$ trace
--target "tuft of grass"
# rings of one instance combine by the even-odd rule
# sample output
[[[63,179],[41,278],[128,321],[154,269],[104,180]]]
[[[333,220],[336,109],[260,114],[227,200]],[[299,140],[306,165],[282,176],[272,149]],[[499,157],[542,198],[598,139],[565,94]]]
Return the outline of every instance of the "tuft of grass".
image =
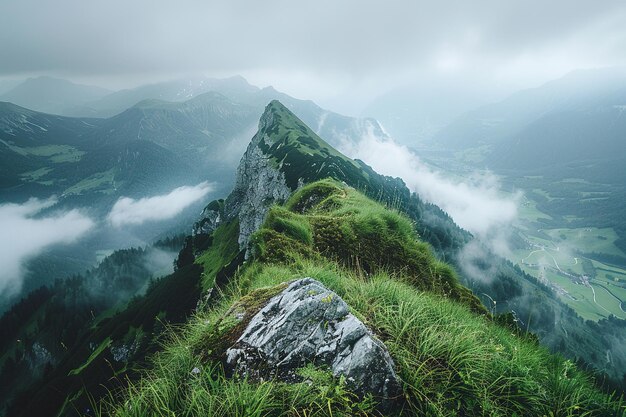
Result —
[[[313,241],[311,226],[308,222],[304,221],[303,216],[299,215],[279,206],[276,206],[271,208],[266,216],[265,224],[267,228],[274,230],[305,245],[311,245]]]
[[[217,275],[219,271],[236,257],[239,252],[239,246],[237,240],[239,229],[239,221],[232,221],[219,226],[212,234],[212,244],[206,251],[196,258],[195,263],[201,265],[203,268],[201,288],[204,292],[213,287]]]
[[[284,262],[292,258],[294,253],[309,257],[322,256],[346,266],[355,268],[367,275],[382,270],[387,271],[420,289],[436,292],[469,305],[476,312],[487,313],[480,301],[466,288],[459,284],[456,272],[448,265],[437,260],[428,244],[419,241],[412,222],[405,216],[371,200],[359,192],[333,180],[327,179],[307,185],[293,195],[283,207],[275,207],[271,209],[262,228],[253,238],[257,253],[265,261]]]

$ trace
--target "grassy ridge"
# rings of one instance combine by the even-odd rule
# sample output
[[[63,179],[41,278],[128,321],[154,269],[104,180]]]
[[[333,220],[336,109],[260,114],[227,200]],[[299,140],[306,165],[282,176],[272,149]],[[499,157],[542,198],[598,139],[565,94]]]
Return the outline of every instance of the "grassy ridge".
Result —
[[[476,314],[471,294],[458,285],[453,270],[435,260],[427,246],[416,240],[411,223],[403,217],[384,208],[351,189],[330,181],[322,181],[303,188],[283,207],[276,207],[269,213],[264,226],[254,237],[256,258],[244,266],[223,290],[223,296],[209,309],[200,310],[183,328],[173,330],[161,353],[154,356],[154,366],[141,380],[122,392],[112,393],[109,401],[98,405],[97,411],[120,416],[176,415],[273,416],[340,416],[377,414],[370,398],[360,399],[348,392],[341,378],[334,378],[322,370],[306,368],[301,371],[309,383],[286,384],[275,381],[254,384],[245,380],[225,378],[221,366],[225,345],[237,322],[229,319],[233,306],[260,301],[280,291],[283,283],[293,279],[309,276],[319,280],[342,297],[356,315],[381,338],[390,351],[404,384],[406,403],[401,415],[464,416],[604,416],[625,415],[622,403],[597,391],[588,377],[567,360],[550,354],[533,340],[495,323],[488,314]]]

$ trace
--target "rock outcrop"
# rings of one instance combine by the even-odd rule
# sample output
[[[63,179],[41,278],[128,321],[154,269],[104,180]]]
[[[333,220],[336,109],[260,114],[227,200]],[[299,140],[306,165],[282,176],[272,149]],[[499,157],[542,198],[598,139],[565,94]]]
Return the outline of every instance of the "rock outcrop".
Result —
[[[297,370],[308,364],[329,368],[335,376],[345,376],[348,386],[355,392],[361,395],[370,394],[383,404],[401,395],[400,382],[394,370],[394,364],[386,348],[359,319],[350,313],[347,304],[337,295],[312,278],[305,278],[293,282],[284,290],[270,299],[264,307],[253,316],[235,344],[226,351],[226,367],[228,372],[256,380],[276,378],[286,382],[295,382],[301,380]]]
[[[195,222],[192,228],[192,235],[194,236],[200,234],[208,234],[213,232],[217,228],[224,218],[224,200],[220,199],[221,200],[214,200],[205,207],[201,213],[199,220]]]
[[[292,191],[287,185],[284,173],[276,167],[270,156],[265,154],[260,147],[261,141],[265,145],[273,144],[271,131],[275,124],[273,106],[283,106],[277,102],[273,102],[268,105],[259,122],[258,131],[252,139],[238,166],[235,187],[224,203],[222,208],[207,206],[194,226],[193,233],[209,233],[217,228],[221,222],[233,220],[238,217],[239,221],[239,245],[242,250],[247,249],[250,237],[262,224],[265,216],[271,205],[284,202],[291,195]]]
[[[241,249],[245,249],[252,233],[259,229],[269,208],[274,204],[286,201],[292,191],[287,185],[284,173],[274,166],[270,157],[264,154],[258,144],[263,140],[266,144],[270,139],[265,130],[272,120],[265,120],[272,115],[266,112],[261,119],[258,132],[253,138],[238,167],[235,188],[226,200],[225,205],[225,214],[228,219],[239,218],[239,243]]]

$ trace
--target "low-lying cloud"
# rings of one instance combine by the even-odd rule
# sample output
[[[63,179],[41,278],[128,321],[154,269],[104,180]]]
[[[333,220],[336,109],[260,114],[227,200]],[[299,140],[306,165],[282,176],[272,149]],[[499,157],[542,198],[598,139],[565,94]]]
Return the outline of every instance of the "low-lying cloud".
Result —
[[[126,225],[139,225],[149,221],[157,221],[166,220],[174,217],[181,213],[187,207],[203,198],[214,189],[214,185],[204,182],[194,186],[183,186],[175,189],[168,194],[138,199],[134,199],[125,197],[120,198],[115,204],[107,217],[109,222],[116,227],[120,227]]]
[[[7,296],[17,293],[20,289],[25,270],[25,262],[40,253],[46,248],[55,244],[73,242],[94,226],[94,222],[77,210],[73,210],[36,217],[41,211],[56,205],[56,199],[41,200],[33,198],[22,204],[6,204],[0,205],[0,228],[2,235],[0,243],[0,294]]]
[[[497,177],[489,173],[475,173],[459,180],[448,177],[423,163],[420,158],[404,146],[397,143],[389,137],[380,137],[371,132],[361,137],[358,142],[344,141],[339,147],[346,155],[363,160],[381,174],[402,178],[411,190],[418,193],[423,199],[439,206],[449,214],[459,226],[469,231],[480,239],[482,243],[499,255],[506,255],[508,251],[507,238],[511,224],[517,217],[519,194],[508,198],[502,195]]]

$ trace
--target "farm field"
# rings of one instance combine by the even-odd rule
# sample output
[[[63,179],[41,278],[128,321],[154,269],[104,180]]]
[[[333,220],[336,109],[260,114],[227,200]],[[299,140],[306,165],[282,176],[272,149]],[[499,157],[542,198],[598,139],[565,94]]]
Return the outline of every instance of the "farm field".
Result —
[[[626,270],[618,265],[612,265],[595,258],[605,255],[623,259],[626,255],[615,243],[619,238],[614,229],[593,227],[563,228],[538,228],[544,218],[552,221],[552,217],[540,211],[534,201],[524,195],[519,212],[520,222],[516,225],[517,233],[526,245],[512,250],[509,260],[531,275],[551,286],[562,300],[575,310],[584,319],[596,321],[613,315],[626,320]]]

